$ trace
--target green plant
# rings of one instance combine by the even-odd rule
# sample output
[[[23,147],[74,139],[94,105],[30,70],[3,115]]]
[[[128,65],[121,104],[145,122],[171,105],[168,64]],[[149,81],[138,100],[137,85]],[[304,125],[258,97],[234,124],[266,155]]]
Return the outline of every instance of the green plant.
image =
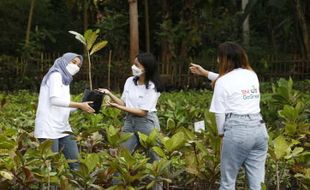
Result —
[[[76,36],[74,37],[84,45],[87,52],[88,63],[89,85],[91,91],[92,89],[92,84],[91,65],[91,61],[90,56],[94,54],[96,52],[100,50],[106,46],[108,42],[104,40],[99,42],[95,43],[99,35],[100,30],[98,29],[94,31],[90,29],[86,30],[83,36],[79,33],[74,31],[70,31],[68,32]]]
[[[269,170],[275,173],[275,188],[280,190],[281,184],[289,186],[298,181],[300,187],[305,186],[309,183],[309,176],[307,173],[307,158],[309,158],[309,153],[307,150],[309,146],[308,135],[309,137],[309,105],[310,101],[307,97],[307,94],[303,94],[293,88],[293,83],[292,79],[287,80],[281,79],[277,82],[277,85],[273,85],[273,92],[266,101],[268,106],[273,112],[272,120],[267,121],[268,124],[272,126],[269,131],[270,140],[269,141],[269,158],[267,161]],[[272,182],[268,182],[270,187]]]
[[[128,150],[124,149],[120,149],[117,154],[115,158],[109,160],[110,167],[118,174],[114,176],[117,182],[118,183],[107,189],[110,190],[124,190],[131,189],[129,190],[139,189],[143,189],[147,186],[144,182],[148,175],[147,164],[148,166],[148,159],[141,155],[136,153],[132,155]]]

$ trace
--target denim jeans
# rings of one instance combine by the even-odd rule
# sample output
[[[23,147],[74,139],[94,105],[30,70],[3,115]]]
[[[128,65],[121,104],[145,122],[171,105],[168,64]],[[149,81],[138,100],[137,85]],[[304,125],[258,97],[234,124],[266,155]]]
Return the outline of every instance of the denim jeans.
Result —
[[[78,150],[77,144],[74,138],[74,136],[70,135],[57,139],[51,139],[53,142],[52,147],[51,147],[53,152],[58,152],[62,151],[63,152],[66,159],[73,160],[78,160],[79,151]],[[79,169],[79,165],[78,161],[69,163],[70,170],[77,170]],[[39,141],[42,142],[49,139],[46,139],[40,138]]]
[[[246,175],[248,181],[248,185],[250,190],[261,190],[261,183],[264,182],[265,172],[265,163],[267,154],[268,146],[268,136],[265,124],[264,123],[260,114],[252,114],[242,115],[230,114],[226,114],[226,117],[224,125],[224,133],[222,150],[221,155],[221,183],[220,190],[235,190],[235,184],[238,173],[241,167],[244,167]]]
[[[156,112],[150,112],[144,117],[140,117],[129,114],[126,116],[124,125],[122,131],[126,133],[134,133],[126,142],[122,143],[122,146],[129,150],[132,154],[134,152],[135,148],[139,145],[139,141],[137,132],[140,132],[144,134],[148,135],[153,131],[151,130],[156,129],[160,130],[160,127],[158,118]],[[150,158],[151,163],[152,162],[156,160],[159,160],[159,158],[154,152],[150,150],[148,153]],[[153,190],[162,190],[163,188],[163,184],[161,183],[157,183],[153,186]]]

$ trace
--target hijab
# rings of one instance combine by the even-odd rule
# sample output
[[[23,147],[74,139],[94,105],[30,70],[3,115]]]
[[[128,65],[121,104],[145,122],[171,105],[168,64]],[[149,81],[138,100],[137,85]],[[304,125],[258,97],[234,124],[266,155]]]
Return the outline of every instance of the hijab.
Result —
[[[66,68],[67,65],[76,57],[78,57],[80,60],[82,65],[83,61],[83,57],[81,55],[69,52],[64,54],[63,55],[55,60],[53,65],[45,75],[42,81],[41,85],[46,85],[47,81],[52,73],[57,72],[58,72],[61,74],[62,78],[62,83],[65,85],[69,85],[73,79],[71,74],[70,74]]]

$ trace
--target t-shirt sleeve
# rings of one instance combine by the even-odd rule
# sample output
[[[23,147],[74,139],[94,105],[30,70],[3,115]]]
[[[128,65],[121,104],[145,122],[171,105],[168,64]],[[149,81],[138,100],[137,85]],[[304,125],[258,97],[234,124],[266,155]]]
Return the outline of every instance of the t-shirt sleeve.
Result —
[[[211,103],[210,110],[208,111],[215,113],[225,113],[226,109],[225,103],[226,101],[227,94],[225,90],[224,86],[221,80],[218,80],[215,85],[214,91]]]
[[[152,89],[148,89],[147,93],[146,94],[143,98],[142,102],[139,106],[139,108],[146,111],[150,111],[154,108],[156,107],[157,102],[158,98],[160,95],[160,93],[155,91],[155,90],[153,87]]]
[[[208,75],[208,79],[212,81],[216,80],[218,78],[219,74],[209,71]]]
[[[127,79],[124,85],[124,87],[123,92],[121,96],[121,100],[126,103],[126,93],[128,89],[128,80],[130,79]]]
[[[62,78],[60,73],[56,72],[52,73],[49,77],[48,81],[49,91],[49,98],[53,97],[57,97],[61,98],[61,89],[62,85],[65,85],[62,82]]]

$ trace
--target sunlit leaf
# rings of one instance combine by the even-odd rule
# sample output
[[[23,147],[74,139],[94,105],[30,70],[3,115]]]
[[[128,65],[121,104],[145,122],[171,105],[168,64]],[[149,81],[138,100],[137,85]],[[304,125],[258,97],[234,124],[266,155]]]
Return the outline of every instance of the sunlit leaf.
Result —
[[[108,41],[102,41],[97,43],[93,46],[93,47],[90,53],[90,55],[91,55],[100,50],[107,45]]]
[[[14,176],[11,172],[5,171],[0,171],[0,175],[6,179],[11,180],[15,177]]]
[[[86,41],[84,37],[82,37],[84,36],[79,33],[74,31],[70,31],[68,32],[72,34],[76,36],[74,37],[79,41],[85,45],[86,45]]]

